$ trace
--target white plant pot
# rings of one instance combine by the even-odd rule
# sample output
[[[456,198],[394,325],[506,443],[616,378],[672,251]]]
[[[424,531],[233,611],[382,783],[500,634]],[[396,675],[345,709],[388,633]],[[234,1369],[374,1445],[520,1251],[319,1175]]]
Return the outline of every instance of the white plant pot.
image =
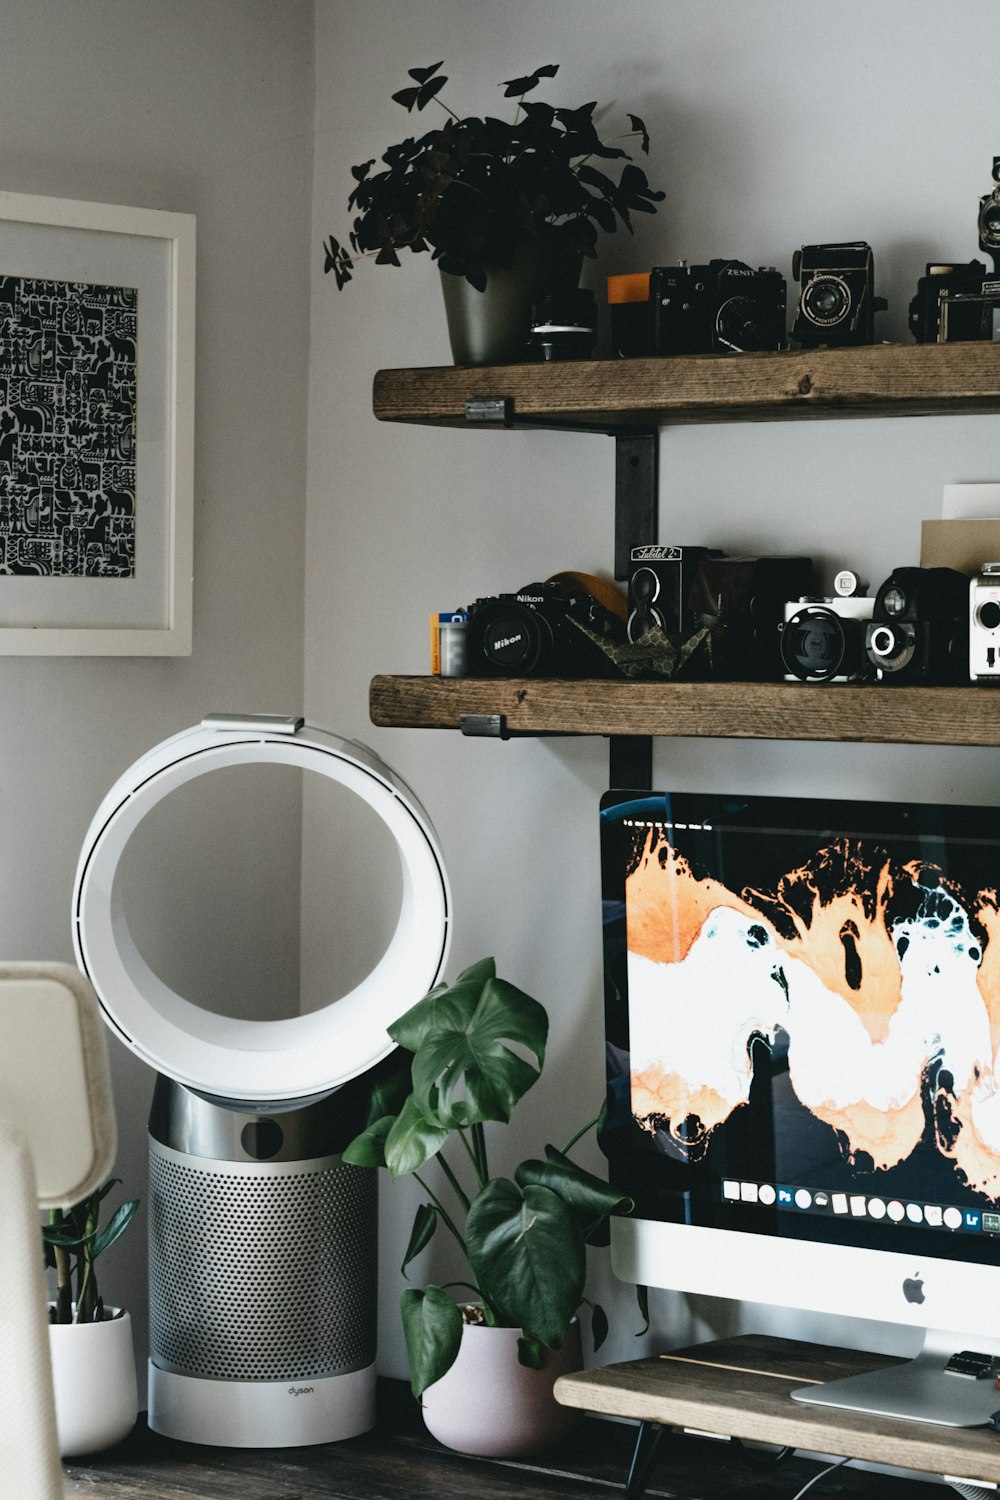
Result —
[[[574,1320],[560,1349],[546,1352],[544,1369],[537,1371],[521,1365],[516,1355],[519,1330],[466,1324],[457,1360],[443,1378],[427,1388],[422,1397],[423,1417],[429,1433],[446,1446],[460,1452],[491,1457],[522,1458],[542,1451],[567,1438],[582,1417],[579,1411],[559,1405],[552,1394],[555,1379],[583,1367],[579,1323]]]
[[[136,1421],[138,1405],[131,1318],[127,1312],[94,1324],[50,1324],[49,1329],[59,1448],[63,1457],[84,1455],[112,1447],[128,1435]]]

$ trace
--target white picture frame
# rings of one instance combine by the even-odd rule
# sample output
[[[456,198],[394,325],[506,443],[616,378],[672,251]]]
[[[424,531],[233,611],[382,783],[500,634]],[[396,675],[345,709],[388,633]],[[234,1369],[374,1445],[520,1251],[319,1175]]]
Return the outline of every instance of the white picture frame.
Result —
[[[0,192],[0,655],[185,656],[192,650],[195,218],[187,214]]]

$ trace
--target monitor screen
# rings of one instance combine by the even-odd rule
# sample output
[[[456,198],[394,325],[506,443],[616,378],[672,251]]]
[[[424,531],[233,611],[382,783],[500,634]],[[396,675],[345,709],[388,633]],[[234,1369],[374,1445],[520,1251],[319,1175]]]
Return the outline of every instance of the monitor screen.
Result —
[[[610,1108],[605,1140],[613,1183],[636,1198],[636,1219],[791,1241],[899,1252],[912,1260],[913,1301],[922,1301],[918,1270],[925,1260],[1000,1264],[1000,1093],[994,1069],[1000,1028],[1000,817],[998,809],[713,794],[613,792],[602,800],[601,821]]]

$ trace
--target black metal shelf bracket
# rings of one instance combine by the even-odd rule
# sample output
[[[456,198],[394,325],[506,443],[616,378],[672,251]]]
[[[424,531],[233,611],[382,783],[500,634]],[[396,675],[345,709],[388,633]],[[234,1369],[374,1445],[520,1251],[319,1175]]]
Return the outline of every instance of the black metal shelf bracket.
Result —
[[[655,427],[650,428],[568,421],[555,418],[522,416],[515,411],[513,398],[497,396],[467,399],[464,414],[469,425],[534,428],[604,434],[615,438],[615,498],[614,577],[622,582],[628,578],[631,548],[658,541],[659,433]],[[610,736],[610,774],[612,787],[649,788],[652,780],[652,736]],[[504,730],[466,729],[462,732],[504,734]]]

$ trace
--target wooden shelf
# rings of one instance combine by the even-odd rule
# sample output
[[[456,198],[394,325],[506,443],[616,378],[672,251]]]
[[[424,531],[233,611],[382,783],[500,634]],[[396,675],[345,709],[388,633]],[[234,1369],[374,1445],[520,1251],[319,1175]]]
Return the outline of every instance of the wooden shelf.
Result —
[[[1000,746],[1000,694],[989,687],[938,688],[727,682],[674,683],[539,679],[491,679],[377,675],[371,682],[369,708],[372,721],[379,726],[459,729],[465,715],[502,715],[509,735],[561,734],[683,736],[936,744],[963,746]]]
[[[561,425],[638,426],[725,421],[1000,412],[1000,343],[978,342],[941,345],[876,345],[857,348],[753,354],[692,356],[481,367],[436,367],[378,371],[374,383],[374,413],[379,420],[468,427],[466,401],[477,398],[508,398],[519,421]]]

